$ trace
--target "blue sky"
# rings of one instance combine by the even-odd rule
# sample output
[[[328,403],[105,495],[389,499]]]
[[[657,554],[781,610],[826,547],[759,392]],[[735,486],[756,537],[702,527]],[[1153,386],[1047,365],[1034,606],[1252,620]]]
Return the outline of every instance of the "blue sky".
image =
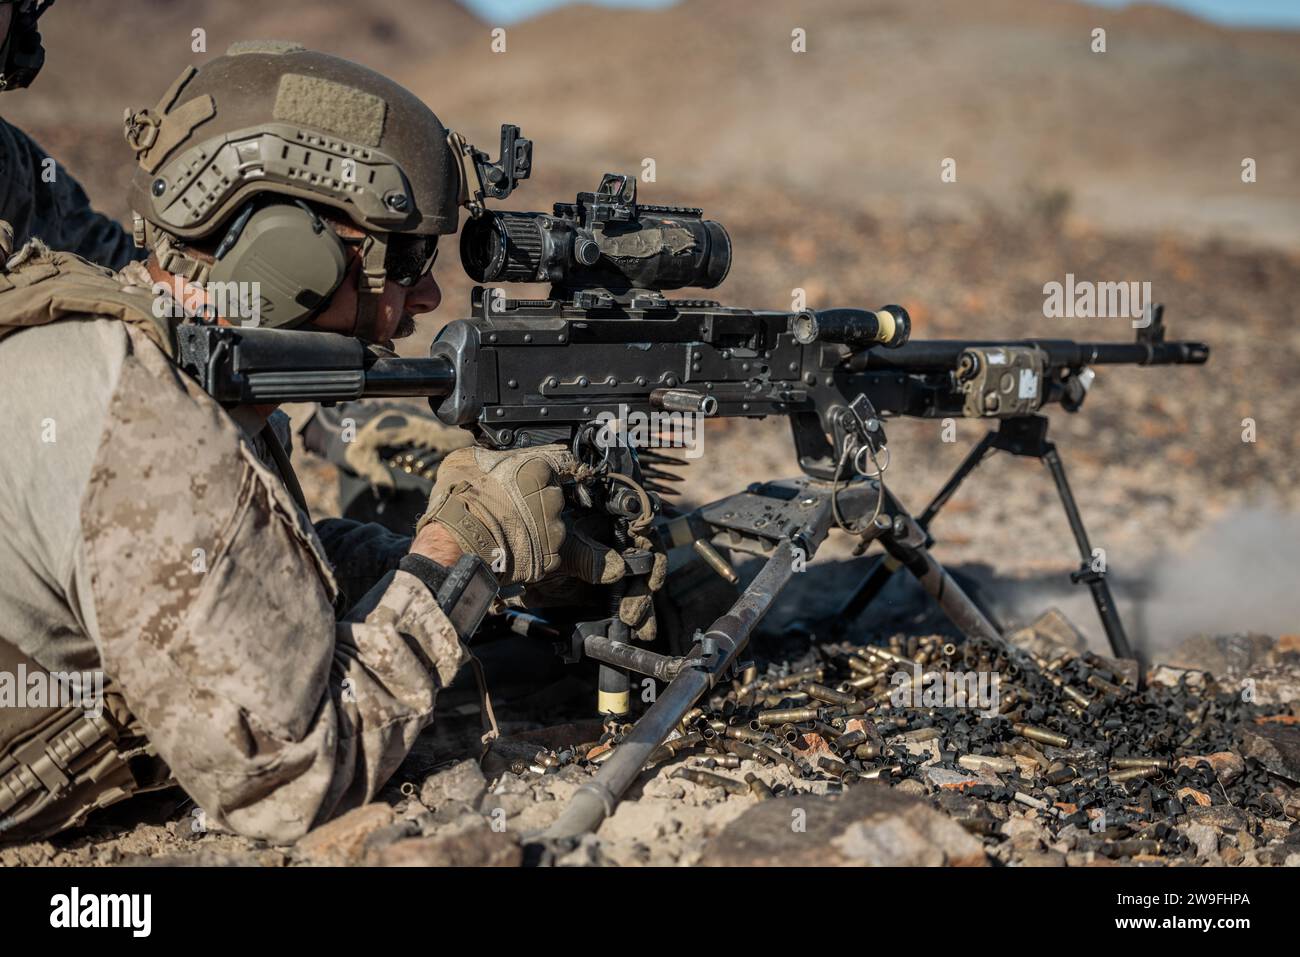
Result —
[[[1166,6],[1175,7],[1216,22],[1233,25],[1300,27],[1300,0],[1162,0]],[[567,4],[571,0],[461,0],[484,18],[496,23],[507,24],[522,20],[549,9]],[[603,6],[627,8],[653,8],[671,5],[676,0],[586,0]],[[1113,7],[1126,5],[1130,0],[1088,0],[1099,5]]]

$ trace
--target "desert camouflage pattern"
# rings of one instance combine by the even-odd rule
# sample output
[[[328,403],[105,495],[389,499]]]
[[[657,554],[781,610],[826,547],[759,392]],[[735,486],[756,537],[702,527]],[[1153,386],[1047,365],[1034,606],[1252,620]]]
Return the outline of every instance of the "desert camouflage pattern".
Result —
[[[65,506],[79,515],[78,574],[61,600],[75,606],[103,666],[156,751],[212,822],[240,833],[274,842],[291,842],[318,823],[368,800],[389,777],[432,717],[437,694],[467,659],[466,650],[425,584],[405,571],[390,572],[340,619],[335,612],[340,590],[323,543],[275,473],[255,454],[247,432],[174,366],[140,323],[125,322],[126,344],[108,402],[102,408],[61,410],[69,418],[92,421],[93,461],[81,500]],[[24,328],[0,340],[0,349],[45,334],[43,328]],[[33,572],[30,564],[0,569],[0,589]],[[40,643],[38,634],[6,634],[21,649]],[[54,521],[52,515],[3,515],[5,521]],[[37,416],[49,410],[24,410],[16,392],[10,414]],[[12,442],[38,442],[35,430],[16,430]],[[55,325],[101,317],[61,315]],[[78,391],[68,388],[66,402],[75,407]],[[5,323],[4,295],[0,293],[0,327]],[[21,289],[21,272],[7,276]],[[122,276],[105,279],[120,289]]]
[[[67,170],[57,163],[50,164],[48,155],[30,136],[0,118],[0,220],[8,221],[14,228],[16,247],[35,236],[54,249],[73,252],[94,263],[117,270],[145,254],[134,246],[131,235],[119,224],[93,209],[83,189]],[[53,182],[46,181],[52,172]]]

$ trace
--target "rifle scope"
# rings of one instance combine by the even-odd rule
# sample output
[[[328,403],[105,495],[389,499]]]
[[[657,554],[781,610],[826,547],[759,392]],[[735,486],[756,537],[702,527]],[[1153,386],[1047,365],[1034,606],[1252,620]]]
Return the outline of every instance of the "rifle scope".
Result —
[[[687,207],[646,205],[635,202],[635,179],[607,173],[596,193],[579,193],[575,203],[555,204],[554,212],[487,211],[467,223],[461,237],[461,260],[468,275],[477,282],[548,282],[562,290],[602,289],[617,295],[634,289],[655,290],[716,287],[725,277],[731,264],[731,241],[723,225],[702,218],[702,210]]]

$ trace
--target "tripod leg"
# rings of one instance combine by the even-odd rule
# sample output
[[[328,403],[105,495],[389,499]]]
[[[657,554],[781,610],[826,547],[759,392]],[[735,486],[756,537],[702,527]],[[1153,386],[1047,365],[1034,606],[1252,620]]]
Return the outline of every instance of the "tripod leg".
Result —
[[[854,621],[879,594],[888,583],[899,566],[899,562],[887,553],[876,560],[856,589],[841,606],[834,616],[833,632],[837,635],[842,634],[848,623]],[[917,523],[928,536],[928,526],[941,509],[955,493],[966,477],[977,467],[994,444],[996,432],[990,431],[973,447],[934,498],[925,509]]]
[[[911,573],[957,627],[969,638],[981,638],[1001,644],[1004,640],[997,629],[936,559],[928,551],[925,532],[891,495],[888,500],[889,514],[893,520],[890,529],[881,535],[882,544],[889,556]]]
[[[1072,573],[1071,578],[1074,582],[1086,582],[1090,589],[1100,618],[1115,657],[1130,659],[1134,656],[1114,602],[1105,574],[1092,568],[1092,549],[1076,503],[1067,480],[1063,465],[1054,445],[1049,443],[1041,457],[1051,473],[1082,559],[1082,565],[1079,571]]]

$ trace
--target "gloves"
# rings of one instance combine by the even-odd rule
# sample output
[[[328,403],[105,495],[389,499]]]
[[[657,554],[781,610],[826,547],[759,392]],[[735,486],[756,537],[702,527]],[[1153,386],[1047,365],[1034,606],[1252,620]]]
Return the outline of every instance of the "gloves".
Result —
[[[643,535],[633,535],[633,546],[653,551],[653,564],[648,574],[627,577],[627,565],[617,550],[600,542],[598,537],[608,534],[609,518],[599,514],[583,514],[575,517],[567,516],[565,542],[561,549],[561,563],[558,576],[527,592],[528,603],[539,607],[589,604],[600,599],[598,594],[580,584],[607,586],[626,578],[626,585],[618,606],[618,618],[631,628],[635,640],[649,642],[654,640],[657,633],[652,596],[664,583],[668,564],[666,554],[653,550],[653,542]]]
[[[595,545],[582,540],[566,544],[566,529],[561,514],[565,502],[560,480],[577,476],[578,466],[571,453],[559,444],[504,452],[465,447],[451,452],[441,463],[427,509],[417,525],[417,534],[428,523],[437,522],[450,532],[464,551],[477,554],[496,572],[503,583],[533,583],[560,570],[565,561],[617,581],[623,570],[606,569],[606,559],[587,550]]]
[[[666,576],[668,563],[667,554],[654,549],[652,567],[648,574],[629,577],[624,595],[619,603],[619,618],[631,628],[635,641],[652,642],[657,637],[657,626],[654,613],[653,594],[663,586]],[[653,543],[643,535],[633,535],[634,544],[639,548],[652,549]]]

